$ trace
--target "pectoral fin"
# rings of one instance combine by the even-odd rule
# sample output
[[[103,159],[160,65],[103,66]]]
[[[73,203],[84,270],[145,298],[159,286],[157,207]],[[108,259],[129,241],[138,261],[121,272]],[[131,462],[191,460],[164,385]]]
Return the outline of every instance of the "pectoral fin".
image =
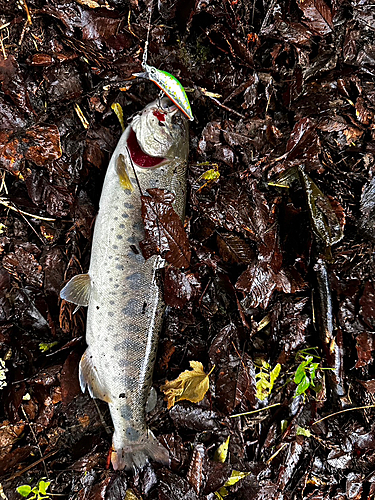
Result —
[[[88,347],[83,355],[80,361],[79,368],[79,377],[80,385],[82,392],[85,392],[87,386],[87,388],[91,397],[100,399],[110,404],[112,401],[107,391],[99,379],[98,373],[92,359],[93,358]]]
[[[116,172],[119,178],[120,183],[121,187],[125,190],[132,191],[134,190],[134,188],[129,177],[127,170],[127,168],[124,156],[120,153],[116,161]]]
[[[65,286],[60,292],[60,297],[65,300],[69,302],[73,303],[79,306],[88,306],[90,298],[91,290],[91,282],[89,274],[80,274],[73,277]]]

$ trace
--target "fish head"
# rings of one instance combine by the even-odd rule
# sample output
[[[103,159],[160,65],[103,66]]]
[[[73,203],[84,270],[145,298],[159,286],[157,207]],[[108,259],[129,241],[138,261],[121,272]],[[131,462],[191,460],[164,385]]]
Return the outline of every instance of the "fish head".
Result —
[[[188,148],[188,122],[186,118],[174,104],[165,96],[154,101],[144,108],[142,112],[134,117],[131,124],[131,128],[135,135],[137,143],[143,153],[151,157],[163,158],[164,162],[177,156],[181,157],[181,152]]]

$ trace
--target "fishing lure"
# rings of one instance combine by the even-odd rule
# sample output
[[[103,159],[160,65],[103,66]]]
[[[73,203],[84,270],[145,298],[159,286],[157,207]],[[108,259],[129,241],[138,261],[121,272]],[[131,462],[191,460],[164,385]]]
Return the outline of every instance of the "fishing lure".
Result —
[[[187,117],[190,120],[194,120],[188,98],[184,89],[180,82],[171,74],[165,71],[160,70],[152,66],[150,66],[143,60],[142,66],[144,70],[144,73],[135,73],[134,76],[146,78],[154,82],[167,96]]]

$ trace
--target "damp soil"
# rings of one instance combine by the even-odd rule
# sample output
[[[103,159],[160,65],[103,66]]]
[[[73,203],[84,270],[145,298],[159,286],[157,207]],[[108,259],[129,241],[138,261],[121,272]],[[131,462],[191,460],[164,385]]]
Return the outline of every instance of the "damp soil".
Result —
[[[337,0],[204,0],[158,0],[152,10],[148,63],[175,75],[186,89],[195,119],[190,125],[190,148],[184,246],[189,257],[179,268],[169,265],[162,279],[167,309],[153,379],[159,395],[156,407],[148,416],[148,425],[170,452],[170,467],[152,463],[136,474],[114,471],[108,464],[112,430],[107,405],[80,393],[77,365],[85,348],[85,311],[58,299],[61,286],[74,275],[88,270],[92,233],[106,167],[122,131],[111,105],[120,103],[126,121],[159,95],[155,84],[131,76],[140,70],[149,21],[149,5],[140,0],[0,0],[0,395],[0,450],[1,498],[21,499],[15,488],[24,485],[36,486],[42,477],[51,482],[48,491],[68,499],[160,499],[335,500],[372,498],[375,494],[375,443],[374,410],[375,292],[373,255],[375,202],[375,11],[370,2]],[[189,361],[199,361],[210,374],[210,387],[201,403],[179,402],[168,410],[160,387],[189,367]],[[235,484],[222,488],[235,471],[243,473]],[[214,453],[230,436],[227,456]]]

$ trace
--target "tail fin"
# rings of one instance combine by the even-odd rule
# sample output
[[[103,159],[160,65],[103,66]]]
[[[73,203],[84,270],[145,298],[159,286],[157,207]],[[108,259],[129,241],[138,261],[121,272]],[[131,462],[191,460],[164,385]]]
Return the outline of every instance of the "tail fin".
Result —
[[[121,440],[117,440],[115,434],[113,437],[113,442],[111,458],[112,465],[115,470],[130,469],[141,469],[150,458],[155,461],[168,465],[169,461],[169,455],[167,450],[158,441],[149,429],[146,434],[140,439],[134,442],[121,442]]]

